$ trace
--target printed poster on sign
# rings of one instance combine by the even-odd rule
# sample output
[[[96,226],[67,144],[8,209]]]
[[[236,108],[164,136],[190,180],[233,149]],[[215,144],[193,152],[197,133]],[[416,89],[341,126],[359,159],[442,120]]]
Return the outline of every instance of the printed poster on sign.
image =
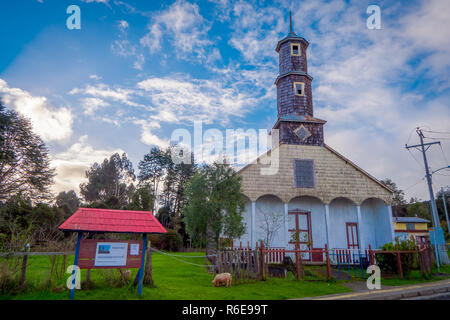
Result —
[[[139,255],[139,244],[130,244],[130,255]]]
[[[128,243],[103,242],[98,242],[97,245],[95,259],[95,266],[99,266],[112,267],[126,266],[127,257]]]

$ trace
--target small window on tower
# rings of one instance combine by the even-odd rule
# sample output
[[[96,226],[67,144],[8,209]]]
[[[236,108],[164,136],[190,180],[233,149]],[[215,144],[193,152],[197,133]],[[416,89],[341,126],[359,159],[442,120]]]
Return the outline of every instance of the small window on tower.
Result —
[[[294,82],[294,91],[295,95],[300,96],[304,96],[304,83],[302,82]]]
[[[300,44],[296,43],[291,43],[291,55],[294,56],[300,56],[301,53],[300,48]]]

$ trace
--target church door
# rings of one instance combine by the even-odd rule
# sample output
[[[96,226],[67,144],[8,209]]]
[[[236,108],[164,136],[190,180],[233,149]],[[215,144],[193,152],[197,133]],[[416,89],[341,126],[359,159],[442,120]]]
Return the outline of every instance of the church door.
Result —
[[[358,236],[357,223],[353,222],[348,222],[347,224],[346,222],[348,250],[349,249],[359,249],[359,240]]]
[[[299,246],[300,250],[310,250],[310,245],[312,248],[311,223],[310,211],[295,210],[293,211],[289,211],[289,230],[287,230],[291,233],[290,242],[289,240],[291,250],[295,249],[297,241]],[[307,252],[301,254],[303,260],[311,261],[311,254]]]

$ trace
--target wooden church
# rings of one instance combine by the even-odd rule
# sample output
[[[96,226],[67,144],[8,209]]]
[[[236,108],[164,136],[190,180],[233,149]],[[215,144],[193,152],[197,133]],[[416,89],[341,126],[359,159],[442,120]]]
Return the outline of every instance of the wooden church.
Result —
[[[279,74],[275,81],[277,89],[277,105],[278,117],[274,127],[279,132],[279,145],[238,171],[243,179],[243,190],[246,200],[244,217],[247,228],[245,234],[239,239],[234,240],[235,245],[248,242],[255,246],[256,241],[265,241],[266,246],[290,249],[294,247],[294,233],[299,238],[301,248],[323,248],[326,243],[329,248],[342,249],[366,249],[370,244],[374,249],[394,240],[394,232],[391,207],[392,191],[371,175],[325,144],[323,129],[326,121],[314,117],[311,83],[313,79],[308,73],[307,64],[307,55],[308,41],[292,32],[292,22],[289,34],[277,43],[276,50],[279,55]],[[261,174],[262,170],[269,157],[280,162],[274,174]]]

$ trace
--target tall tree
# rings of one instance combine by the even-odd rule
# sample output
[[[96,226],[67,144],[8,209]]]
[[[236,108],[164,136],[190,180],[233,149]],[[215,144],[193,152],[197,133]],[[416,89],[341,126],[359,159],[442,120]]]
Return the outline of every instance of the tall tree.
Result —
[[[50,187],[53,183],[53,178],[55,174],[54,169],[50,168],[50,160],[48,150],[44,143],[39,136],[33,133],[31,124],[28,119],[14,111],[6,109],[0,101],[0,202],[4,202],[12,196],[19,193],[29,198],[33,201],[49,200],[52,196]]]
[[[121,157],[118,153],[114,153],[109,159],[105,159],[101,164],[95,163],[86,172],[86,176],[88,182],[80,184],[80,193],[87,202],[116,202],[110,199],[114,197],[117,201],[119,207],[124,207],[130,202],[134,187],[132,183],[135,179],[134,169],[131,162],[124,152]]]
[[[138,167],[139,171],[138,178],[140,184],[145,184],[151,187],[153,195],[155,195],[157,200],[158,194],[159,183],[167,173],[167,169],[170,164],[170,155],[166,150],[162,150],[158,147],[153,147],[148,154],[144,154],[144,159],[140,161]]]
[[[151,211],[153,208],[154,199],[154,195],[152,193],[151,188],[147,185],[143,185],[135,190],[132,195],[131,197],[131,201],[127,208],[130,210],[136,210]]]
[[[392,202],[392,206],[398,206],[405,205],[406,203],[404,191],[398,188],[395,182],[394,182],[390,179],[386,178],[388,179],[381,180],[380,182],[389,188],[394,191],[393,201]]]
[[[206,165],[199,170],[187,183],[185,193],[186,193],[187,203],[183,210],[186,229],[193,242],[198,245],[210,248],[217,248],[219,244],[219,240],[222,235],[229,238],[240,237],[245,231],[243,220],[242,212],[244,208],[244,203],[241,186],[241,177],[228,165],[224,165],[215,163],[212,165]]]
[[[55,202],[56,206],[63,209],[66,215],[70,215],[74,213],[79,207],[81,203],[79,198],[74,190],[69,190],[71,191],[63,191],[58,194]]]

